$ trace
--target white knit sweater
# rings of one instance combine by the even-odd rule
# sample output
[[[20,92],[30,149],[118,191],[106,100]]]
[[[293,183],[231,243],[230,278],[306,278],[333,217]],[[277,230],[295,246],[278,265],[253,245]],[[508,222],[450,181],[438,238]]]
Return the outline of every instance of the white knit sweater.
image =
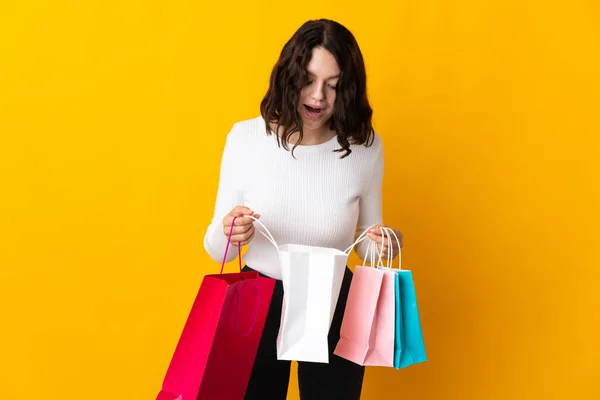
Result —
[[[340,158],[343,152],[334,152],[339,146],[336,137],[322,144],[298,146],[294,151],[295,159],[291,153],[278,145],[275,135],[266,135],[263,117],[251,119],[235,123],[228,135],[222,157],[218,190],[213,218],[205,233],[204,248],[215,261],[221,263],[228,240],[223,231],[223,219],[236,205],[246,206],[261,216],[260,221],[268,228],[278,245],[295,244],[335,248],[344,251],[353,243],[357,233],[361,233],[370,226],[382,222],[382,201],[381,190],[383,175],[383,151],[381,138],[376,134],[373,146],[351,145],[352,153],[344,159]],[[257,232],[248,247],[243,260],[248,266],[273,278],[281,279],[278,255],[273,245]],[[360,257],[364,258],[368,241],[363,241],[354,248]],[[227,263],[237,257],[237,248],[231,247],[228,253]],[[261,228],[255,222],[256,230]]]

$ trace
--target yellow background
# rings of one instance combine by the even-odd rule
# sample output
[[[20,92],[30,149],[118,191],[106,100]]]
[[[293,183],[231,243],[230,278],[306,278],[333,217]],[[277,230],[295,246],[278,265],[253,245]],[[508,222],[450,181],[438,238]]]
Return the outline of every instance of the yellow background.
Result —
[[[281,46],[305,19],[324,16],[340,20],[356,34],[366,59],[376,128],[384,138],[386,153],[384,222],[405,232],[405,266],[414,272],[429,362],[402,370],[368,368],[364,399],[598,399],[600,371],[599,175],[600,169],[600,8],[595,0],[414,1],[322,2],[240,1],[54,1],[2,1],[0,12],[0,295],[2,325],[0,347],[0,399],[154,399],[202,275],[218,269],[203,251],[202,237],[212,214],[221,152],[226,134],[234,121],[254,117]],[[292,379],[290,398],[297,399],[296,381]]]

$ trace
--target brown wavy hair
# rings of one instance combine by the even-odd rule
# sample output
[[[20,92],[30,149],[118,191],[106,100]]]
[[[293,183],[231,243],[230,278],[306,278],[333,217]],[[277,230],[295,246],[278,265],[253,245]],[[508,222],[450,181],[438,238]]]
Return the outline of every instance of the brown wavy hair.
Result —
[[[330,52],[336,60],[341,72],[336,88],[336,97],[333,114],[329,121],[329,129],[337,133],[337,140],[341,148],[334,151],[338,152],[345,151],[342,159],[351,153],[350,144],[371,146],[374,138],[372,119],[373,112],[367,97],[366,84],[366,71],[363,56],[353,34],[345,27],[339,23],[328,19],[306,21],[293,35],[284,46],[271,73],[269,88],[260,105],[261,114],[266,123],[267,134],[271,134],[272,130],[270,124],[275,124],[275,132],[282,132],[281,137],[277,135],[278,144],[289,150],[288,144],[290,136],[297,132],[299,138],[292,148],[292,152],[303,139],[302,120],[298,112],[298,103],[301,90],[307,82],[307,66],[312,56],[312,50],[316,47],[322,47]]]

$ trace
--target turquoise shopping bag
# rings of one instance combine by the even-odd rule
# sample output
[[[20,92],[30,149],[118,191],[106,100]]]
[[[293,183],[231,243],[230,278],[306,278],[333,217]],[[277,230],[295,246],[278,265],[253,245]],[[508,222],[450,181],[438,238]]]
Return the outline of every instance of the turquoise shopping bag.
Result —
[[[411,270],[400,270],[395,276],[396,280],[395,284],[396,306],[396,324],[394,354],[394,368],[399,369],[404,368],[417,363],[421,363],[427,361],[418,308],[415,289]]]
[[[418,308],[415,289],[411,270],[402,269],[402,257],[401,252],[398,255],[398,269],[394,269],[396,273],[394,277],[395,297],[395,329],[394,352],[394,368],[399,369],[407,367],[411,365],[427,361]],[[393,236],[401,249],[401,243],[396,234],[392,229],[385,227],[381,227],[381,229],[387,239],[391,241]],[[391,250],[392,246],[388,246],[388,268],[391,267],[392,254]],[[381,252],[379,255],[379,261],[381,261]]]

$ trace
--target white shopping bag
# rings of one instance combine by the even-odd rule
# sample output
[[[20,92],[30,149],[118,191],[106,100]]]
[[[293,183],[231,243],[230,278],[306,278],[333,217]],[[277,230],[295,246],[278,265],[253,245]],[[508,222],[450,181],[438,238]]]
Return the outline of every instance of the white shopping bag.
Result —
[[[336,307],[349,255],[355,245],[367,238],[366,233],[371,227],[364,231],[350,247],[343,252],[338,249],[294,244],[278,245],[268,230],[261,222],[254,218],[263,229],[256,229],[267,238],[278,250],[284,292],[281,322],[277,340],[277,359],[282,360],[329,363],[328,335]]]

